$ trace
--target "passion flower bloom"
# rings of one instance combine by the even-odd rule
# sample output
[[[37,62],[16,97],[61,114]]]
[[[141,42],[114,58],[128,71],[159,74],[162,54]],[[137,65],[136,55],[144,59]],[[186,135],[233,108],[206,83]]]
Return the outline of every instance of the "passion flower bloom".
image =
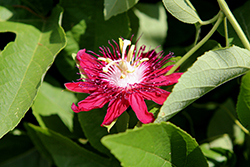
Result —
[[[144,99],[153,101],[161,105],[162,105],[169,95],[171,93],[158,87],[161,86],[168,86],[177,83],[182,73],[175,73],[168,75],[164,75],[169,71],[172,66],[163,67],[168,61],[168,59],[172,57],[172,52],[164,57],[163,52],[156,53],[155,49],[144,53],[145,49],[144,45],[140,47],[138,52],[136,55],[136,46],[131,44],[131,40],[119,39],[119,46],[113,39],[114,45],[109,42],[112,49],[111,50],[107,47],[100,47],[100,55],[90,51],[87,52],[86,49],[81,50],[77,53],[76,62],[83,78],[81,78],[79,82],[74,82],[66,83],[65,86],[70,91],[90,94],[87,98],[79,102],[78,106],[73,103],[71,107],[73,111],[77,113],[83,111],[87,111],[98,108],[102,108],[105,104],[109,102],[106,116],[105,117],[102,126],[108,126],[114,121],[130,106],[133,110],[140,121],[145,124],[150,123],[154,121],[154,117],[153,113],[149,113]]]

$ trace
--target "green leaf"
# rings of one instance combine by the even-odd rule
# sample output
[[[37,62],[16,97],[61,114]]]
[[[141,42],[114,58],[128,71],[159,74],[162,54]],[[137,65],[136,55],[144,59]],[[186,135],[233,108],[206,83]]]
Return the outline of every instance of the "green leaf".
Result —
[[[25,122],[24,126],[27,131],[27,132],[29,136],[36,148],[45,159],[52,163],[53,162],[53,158],[49,151],[46,148],[41,139],[37,133],[37,132],[34,128],[30,128],[28,124],[26,123]]]
[[[237,108],[237,113],[241,122],[245,128],[247,128],[250,132],[250,123],[249,125],[250,119],[250,74],[249,71],[244,77],[243,75],[240,88],[240,92],[238,97]]]
[[[117,16],[116,15],[124,12],[128,10],[134,6],[134,5],[138,3],[139,0],[104,0],[104,14],[105,20],[107,20],[113,16]]]
[[[102,137],[107,135],[109,134],[106,128],[105,127],[101,127],[101,123],[103,122],[104,117],[106,113],[106,110],[104,109],[96,109],[86,112],[80,112],[78,115],[79,121],[81,126],[83,130],[85,135],[92,146],[99,151],[103,153],[108,155],[110,154],[109,150],[105,147],[104,147],[100,141]]]
[[[44,117],[54,115],[58,115],[62,121],[68,128],[71,132],[73,129],[73,120],[74,114],[70,107],[74,101],[75,103],[77,99],[73,93],[62,89],[62,88],[55,87],[44,81],[37,95],[37,97],[32,107],[33,113],[37,118],[39,120],[37,120],[41,126],[46,126],[44,122],[41,120],[43,116]]]
[[[16,40],[8,44],[0,54],[0,87],[1,97],[0,104],[0,137],[1,137],[17,125],[31,105],[35,97],[46,72],[51,64],[52,64],[56,55],[65,45],[65,35],[62,28],[58,24],[58,22],[62,13],[62,9],[57,6],[52,12],[51,16],[47,19],[29,19],[23,21],[29,23],[27,24],[15,22],[6,21],[0,22],[0,32],[4,32],[8,31],[16,34]],[[23,12],[24,8],[20,11]]]
[[[158,4],[138,4],[134,10],[135,15],[139,18],[139,28],[136,39],[140,38],[141,39],[137,42],[137,46],[145,45],[149,47],[146,49],[154,49],[158,46],[157,51],[161,51],[162,49],[163,48],[159,45],[163,45],[164,42],[167,35],[168,24],[167,23],[167,16],[164,8],[162,4],[160,3],[156,3]]]
[[[6,8],[2,6],[0,6],[0,22],[5,21],[11,18],[13,14],[11,11]]]
[[[167,120],[176,114],[194,101],[213,89],[218,86],[224,83],[249,71],[250,67],[250,51],[234,46],[230,48],[213,51],[206,52],[203,56],[199,57],[197,61],[188,70],[188,71],[183,74],[176,85],[173,88],[172,92],[164,103],[157,118],[155,122],[159,122]]]
[[[61,0],[60,4],[64,9],[64,16],[62,22],[64,28],[66,32],[71,31],[73,35],[74,39],[76,42],[79,40],[79,48],[81,49],[86,48],[87,50],[91,50],[97,53],[99,51],[99,47],[108,44],[108,40],[112,40],[113,39],[117,41],[119,37],[127,38],[130,34],[129,20],[127,14],[121,14],[114,17],[106,21],[104,20],[103,11],[103,0],[93,1],[87,1],[77,0],[73,1],[69,0]],[[83,28],[84,30],[79,31],[75,31],[77,24]]]
[[[0,141],[0,150],[1,154],[0,159],[0,166],[3,167],[16,167],[14,166],[23,167],[32,167],[36,166],[41,167],[49,167],[49,162],[44,159],[43,159],[39,153],[34,147],[34,146],[31,141],[28,137],[27,135],[23,135],[19,130],[15,129],[15,130],[10,133],[9,133],[3,137]]]
[[[208,161],[209,166],[228,166],[232,167],[235,166],[235,157],[233,156],[232,145],[232,141],[231,141],[229,136],[227,135],[223,135],[208,143],[203,143],[200,147],[202,151],[206,157]]]
[[[102,143],[111,150],[111,151],[121,162],[123,166],[134,166],[138,167],[151,166],[163,166],[169,167],[174,166],[183,167],[181,166],[203,167],[207,166],[206,161],[199,147],[199,146],[193,138],[185,132],[179,128],[168,122],[163,122],[160,124],[149,124],[137,129],[133,130],[128,130],[124,133],[113,135],[106,136],[102,139]]]
[[[185,0],[162,0],[165,7],[169,13],[170,13],[179,20],[185,23],[193,24],[200,21],[200,19],[198,15],[194,9],[189,6]]]
[[[69,167],[84,166],[91,167],[91,166],[95,167],[99,167],[110,166],[110,162],[109,159],[104,158],[81,147],[69,139],[59,134],[48,129],[38,127],[34,125],[28,123],[27,128],[32,130],[35,131],[46,148],[52,156],[56,165],[59,167]]]

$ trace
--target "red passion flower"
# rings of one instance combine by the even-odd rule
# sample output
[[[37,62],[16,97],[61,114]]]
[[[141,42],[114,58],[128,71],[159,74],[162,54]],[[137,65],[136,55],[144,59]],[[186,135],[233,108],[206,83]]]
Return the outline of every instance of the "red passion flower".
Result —
[[[114,45],[109,42],[111,49],[107,47],[100,47],[100,55],[85,49],[80,50],[77,54],[76,58],[76,62],[81,73],[84,77],[80,79],[82,81],[66,83],[65,86],[70,91],[90,94],[88,97],[78,103],[78,106],[73,103],[71,107],[73,111],[77,113],[83,111],[87,111],[98,108],[102,108],[105,104],[109,102],[106,115],[101,125],[104,126],[108,126],[114,121],[130,106],[133,110],[140,121],[145,124],[150,123],[154,121],[154,117],[153,113],[149,113],[144,99],[153,101],[161,105],[162,105],[169,95],[171,93],[158,87],[163,86],[168,86],[177,83],[182,73],[175,73],[168,75],[164,75],[170,70],[172,66],[162,67],[167,63],[169,58],[171,58],[172,52],[165,56],[164,57],[163,52],[156,53],[155,49],[144,53],[145,45],[141,46],[136,54],[136,45],[131,45],[131,40],[121,39],[120,37],[119,42],[119,46],[113,39]]]

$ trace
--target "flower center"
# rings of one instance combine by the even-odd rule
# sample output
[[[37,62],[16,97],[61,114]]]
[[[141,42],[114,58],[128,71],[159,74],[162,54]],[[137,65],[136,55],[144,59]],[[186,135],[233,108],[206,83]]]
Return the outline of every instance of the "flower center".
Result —
[[[105,58],[101,57],[97,58],[100,60],[108,63],[104,68],[103,66],[103,71],[107,73],[107,72],[111,72],[113,73],[117,66],[117,68],[121,71],[117,73],[116,69],[117,76],[119,74],[120,79],[124,79],[129,76],[131,76],[125,80],[127,80],[132,76],[131,73],[134,73],[140,65],[143,62],[148,60],[148,58],[139,59],[135,59],[138,57],[134,56],[133,58],[133,54],[135,49],[135,45],[132,45],[130,40],[125,40],[127,39],[121,40],[123,39],[119,38],[119,44],[121,49],[122,57],[121,59],[116,60],[112,60],[109,58]],[[125,60],[125,56],[126,50],[130,44],[131,46],[127,55],[127,57]],[[111,68],[112,66],[116,66],[112,68]],[[135,74],[132,75],[136,75],[136,72]]]
[[[110,58],[106,58],[100,57],[98,59],[107,63],[109,63],[104,67],[103,68],[103,72],[106,72],[105,77],[110,83],[115,85],[119,87],[128,88],[130,84],[131,85],[136,83],[140,83],[143,79],[144,74],[145,70],[148,67],[145,65],[141,65],[142,62],[149,60],[148,58],[138,59],[137,60],[137,56],[134,56],[135,45],[131,45],[131,44],[131,40],[122,40],[120,37],[119,42],[120,47],[122,55],[121,59],[115,60],[111,60]],[[130,44],[131,46],[128,52],[126,59],[125,60],[126,49]]]

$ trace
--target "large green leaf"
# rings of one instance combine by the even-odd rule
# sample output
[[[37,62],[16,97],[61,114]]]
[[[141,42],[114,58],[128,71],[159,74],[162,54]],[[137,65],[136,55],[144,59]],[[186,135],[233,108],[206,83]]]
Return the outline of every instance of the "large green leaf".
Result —
[[[67,126],[70,131],[74,130],[73,129],[73,120],[74,114],[70,107],[73,102],[76,102],[76,98],[72,92],[65,91],[64,92],[62,88],[55,87],[44,81],[38,93],[37,97],[32,107],[33,113],[36,117],[38,121],[41,126],[48,126],[42,121],[42,117],[44,117],[54,115],[58,115],[65,126]],[[57,125],[56,123],[55,126]]]
[[[188,71],[183,74],[174,88],[172,92],[165,102],[161,109],[155,122],[166,121],[191,103],[216,87],[224,83],[249,71],[250,67],[250,51],[234,46],[230,48],[207,52],[196,61],[193,66],[188,69]]]
[[[141,128],[133,130],[129,130],[124,133],[113,135],[105,136],[102,140],[103,144],[108,147],[111,151],[121,162],[123,166],[130,166],[141,167],[150,166],[173,167],[171,166],[186,167],[203,167],[207,166],[206,161],[198,145],[194,139],[184,131],[172,124],[168,122],[166,123],[164,122],[160,124],[153,124],[145,125]]]
[[[104,14],[105,20],[107,20],[113,16],[117,16],[116,15],[124,12],[128,10],[136,4],[139,0],[104,0]]]
[[[168,11],[170,13],[179,20],[185,23],[188,23],[193,24],[199,21],[200,21],[200,19],[198,15],[194,9],[189,6],[189,4],[187,4],[185,0],[162,0],[165,7]]]
[[[135,14],[139,19],[139,28],[136,39],[137,38],[141,37],[136,46],[147,45],[149,50],[149,48],[154,49],[158,46],[157,51],[161,51],[162,47],[159,46],[163,44],[167,35],[168,24],[167,23],[167,16],[164,8],[162,4],[160,3],[156,3],[158,4],[139,4],[134,8],[134,12]]]
[[[26,127],[28,130],[35,131],[37,136],[38,136],[46,148],[53,158],[55,163],[58,167],[74,167],[78,166],[95,167],[99,167],[110,166],[110,160],[102,157],[83,148],[78,145],[69,139],[51,130],[45,128],[41,128],[31,124],[28,124]]]
[[[51,16],[47,19],[31,19],[28,17],[23,21],[28,24],[19,23],[12,19],[12,21],[0,21],[0,32],[4,32],[8,31],[16,34],[16,40],[8,44],[0,54],[0,92],[1,96],[0,105],[0,137],[1,137],[18,124],[31,105],[36,95],[45,74],[49,67],[53,62],[56,55],[65,45],[65,35],[62,28],[58,24],[63,10],[57,6],[52,12]],[[21,16],[23,16],[25,10],[23,9],[18,11],[22,12]]]
[[[242,79],[240,90],[240,92],[238,97],[237,108],[237,113],[241,122],[245,127],[246,128],[250,131],[250,124],[249,126],[250,120],[250,72],[243,76]]]

